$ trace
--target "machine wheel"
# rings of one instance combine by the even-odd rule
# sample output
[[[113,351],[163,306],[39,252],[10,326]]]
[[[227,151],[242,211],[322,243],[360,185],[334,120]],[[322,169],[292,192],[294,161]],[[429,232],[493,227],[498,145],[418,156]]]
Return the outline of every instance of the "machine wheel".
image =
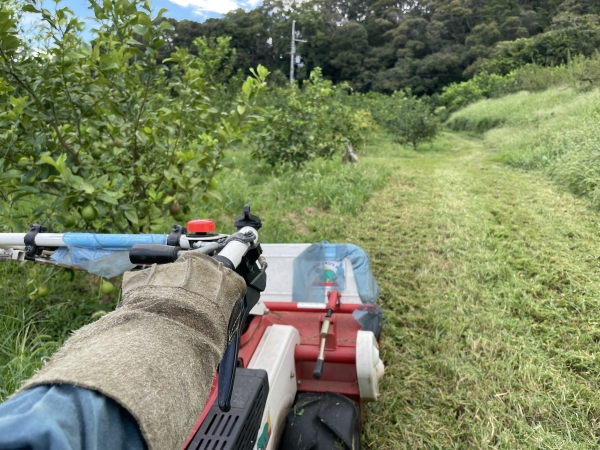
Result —
[[[279,448],[281,450],[360,450],[360,414],[358,405],[347,397],[330,392],[324,394],[310,393],[302,393],[298,394],[296,401],[288,413],[286,419],[286,424]]]

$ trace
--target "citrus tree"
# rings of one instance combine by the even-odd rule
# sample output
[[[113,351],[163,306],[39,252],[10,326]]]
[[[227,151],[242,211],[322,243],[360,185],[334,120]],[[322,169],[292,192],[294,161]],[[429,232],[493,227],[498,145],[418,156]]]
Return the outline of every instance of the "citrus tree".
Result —
[[[81,37],[84,25],[68,8],[43,9],[39,0],[27,0],[22,10],[39,18],[38,33],[32,38],[18,30],[17,11],[5,5],[0,8],[0,211],[5,229],[19,229],[29,222],[42,222],[59,229],[90,228],[98,230],[143,232],[164,229],[164,216],[169,214],[179,218],[217,193],[214,176],[220,169],[224,151],[243,135],[257,118],[252,112],[258,95],[264,89],[267,70],[260,66],[233,95],[224,96],[217,72],[231,55],[225,39],[214,44],[205,40],[197,41],[198,54],[194,55],[186,49],[174,49],[167,61],[158,61],[158,52],[168,44],[165,36],[171,25],[160,18],[165,10],[152,17],[149,2],[138,0],[88,0],[97,22],[90,41]]]
[[[259,158],[274,166],[284,164],[298,167],[315,158],[331,158],[344,147],[360,146],[365,142],[372,131],[374,124],[370,116],[370,112],[365,110],[354,110],[350,105],[345,103],[344,98],[348,96],[346,92],[347,86],[333,86],[331,82],[322,78],[321,70],[317,68],[310,74],[310,78],[301,88],[296,85],[283,88],[273,88],[266,99],[262,122],[256,136],[254,151],[254,156]]]
[[[423,98],[418,98],[407,91],[396,91],[390,96],[371,93],[360,97],[371,110],[374,120],[398,142],[404,144],[410,144],[416,150],[420,144],[434,139],[439,133],[441,127],[440,119],[432,110],[432,105]]]

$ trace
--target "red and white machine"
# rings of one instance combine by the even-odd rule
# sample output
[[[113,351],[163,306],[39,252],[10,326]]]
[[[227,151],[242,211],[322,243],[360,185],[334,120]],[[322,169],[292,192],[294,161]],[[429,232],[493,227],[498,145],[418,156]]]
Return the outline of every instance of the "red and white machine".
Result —
[[[360,448],[360,434],[366,403],[377,400],[384,366],[380,358],[378,346],[382,315],[378,306],[361,304],[351,264],[345,260],[345,284],[343,292],[331,284],[325,288],[322,302],[292,302],[293,262],[310,244],[259,244],[258,232],[263,223],[245,205],[244,214],[236,219],[237,232],[230,236],[213,234],[215,224],[208,220],[190,221],[186,229],[176,225],[168,236],[152,235],[145,241],[142,235],[97,235],[47,233],[43,227],[32,226],[29,233],[0,233],[0,260],[23,260],[66,265],[51,256],[58,248],[73,245],[79,248],[89,241],[94,246],[128,251],[131,264],[142,265],[173,262],[183,251],[194,251],[211,255],[244,277],[249,288],[242,323],[237,337],[226,350],[203,411],[184,446],[185,450],[264,450],[341,449],[356,450]],[[376,327],[366,331],[356,318],[356,310],[378,319]]]
[[[358,308],[378,308],[361,304],[352,268],[348,260],[341,262],[346,265],[346,280],[344,292],[330,288],[323,303],[292,302],[293,260],[311,244],[262,244],[263,255],[268,262],[267,285],[258,304],[253,308],[245,330],[241,337],[238,358],[238,368],[261,369],[267,372],[269,388],[255,443],[236,444],[233,448],[261,450],[319,448],[347,448],[352,450],[360,448],[359,433],[367,402],[377,401],[379,395],[379,384],[385,368],[379,354],[378,337],[373,331],[364,331],[352,314]],[[305,440],[305,446],[301,443],[291,446],[283,437],[290,425],[287,415],[294,415],[294,405],[302,394],[320,394],[321,398],[327,393],[334,393],[345,397],[356,404],[358,428],[348,423],[350,432],[346,438],[336,435],[337,447],[328,447],[330,441],[326,439],[315,446],[309,435]],[[183,448],[190,450],[220,449],[232,423],[226,416],[222,418],[214,406],[217,398],[217,384],[216,379],[204,410]],[[314,430],[315,418],[309,418],[306,424],[296,425]],[[227,442],[223,448],[230,448]]]

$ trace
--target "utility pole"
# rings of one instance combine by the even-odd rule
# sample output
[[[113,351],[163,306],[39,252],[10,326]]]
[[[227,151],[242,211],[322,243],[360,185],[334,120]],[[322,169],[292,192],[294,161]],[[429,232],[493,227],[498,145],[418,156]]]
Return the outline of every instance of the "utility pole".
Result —
[[[292,27],[291,46],[291,50],[290,71],[290,85],[293,85],[294,80],[295,58],[296,49],[295,44],[296,41],[295,36],[295,25],[296,21],[292,19]]]
[[[296,52],[296,42],[308,42],[304,40],[296,39],[295,30],[295,25],[296,21],[292,19],[292,28],[291,45],[291,49],[290,72],[290,85],[293,85],[294,79],[295,64]]]

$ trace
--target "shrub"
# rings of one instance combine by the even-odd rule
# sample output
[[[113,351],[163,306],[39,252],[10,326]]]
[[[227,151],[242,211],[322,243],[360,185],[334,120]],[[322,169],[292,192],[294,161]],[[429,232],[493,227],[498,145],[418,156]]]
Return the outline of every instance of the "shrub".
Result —
[[[492,74],[482,73],[465,82],[452,84],[444,88],[441,97],[442,102],[449,112],[455,111],[469,104],[484,98],[492,98],[504,95],[513,91],[516,84],[514,81],[514,74],[503,76]]]
[[[552,67],[545,67],[533,64],[526,65],[504,76],[493,74],[482,73],[465,82],[452,84],[445,88],[440,98],[447,111],[451,113],[479,100],[487,98],[495,98],[525,90],[533,92],[545,90],[555,86],[564,86],[590,88],[596,85],[600,79],[600,54],[596,54],[590,58],[579,56],[572,59],[568,63]],[[489,123],[492,127],[499,124]]]
[[[385,98],[381,98],[377,105],[376,111],[374,115],[378,121],[390,134],[392,134],[397,142],[411,144],[415,150],[422,143],[430,141],[436,137],[439,132],[440,122],[438,118],[431,112],[431,107],[424,99],[420,99],[405,92],[397,91],[390,96]]]
[[[290,88],[273,88],[269,96],[265,98],[264,119],[257,133],[253,155],[273,166],[284,164],[298,167],[311,160],[318,158],[330,159],[344,145],[360,146],[366,141],[372,130],[374,125],[367,110],[355,110],[344,102],[346,86],[333,86],[331,82],[323,79],[319,68],[311,73],[309,81],[300,88],[295,85]]]
[[[157,61],[158,50],[165,45],[164,32],[172,26],[158,17],[151,18],[149,2],[138,0],[121,0],[117,2],[91,2],[98,26],[90,45],[82,39],[83,22],[72,16],[68,8],[57,8],[54,13],[40,7],[37,0],[28,0],[23,11],[40,16],[43,25],[35,42],[28,42],[17,30],[16,13],[5,6],[0,9],[0,119],[0,147],[5,150],[0,168],[0,213],[7,229],[19,228],[22,223],[37,221],[66,228],[90,226],[97,230],[126,231],[136,232],[163,229],[162,215],[187,213],[191,205],[206,201],[216,186],[212,178],[220,170],[223,153],[254,120],[251,110],[268,72],[262,67],[233,95],[225,96],[215,74],[231,56],[225,39],[215,43],[196,41],[199,52],[205,58],[192,55],[186,50],[176,50],[165,65]]]
[[[396,128],[396,132],[402,142],[411,144],[415,150],[421,143],[428,142],[434,139],[439,132],[440,121],[431,111],[430,107],[420,99],[410,96],[403,102],[399,112],[397,124]]]

